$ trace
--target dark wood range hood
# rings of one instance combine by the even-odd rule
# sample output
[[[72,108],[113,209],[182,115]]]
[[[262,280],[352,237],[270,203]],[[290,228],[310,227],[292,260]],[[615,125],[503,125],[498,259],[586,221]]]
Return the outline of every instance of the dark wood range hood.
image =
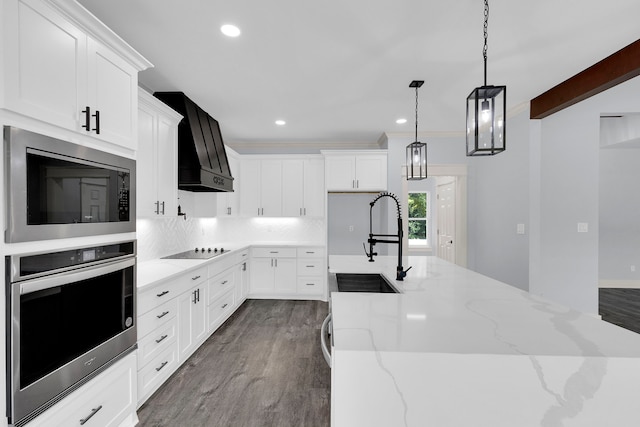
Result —
[[[228,192],[233,191],[233,179],[218,122],[190,99],[182,92],[155,92],[154,96],[181,114],[183,118],[178,127],[178,188],[181,190],[197,192]]]

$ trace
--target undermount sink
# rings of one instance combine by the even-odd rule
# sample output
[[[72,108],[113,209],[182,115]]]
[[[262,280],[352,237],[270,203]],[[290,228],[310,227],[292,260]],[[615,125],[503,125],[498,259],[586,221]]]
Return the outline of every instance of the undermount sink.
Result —
[[[339,273],[336,276],[338,290],[340,292],[359,292],[382,293],[399,293],[379,274],[363,274]]]

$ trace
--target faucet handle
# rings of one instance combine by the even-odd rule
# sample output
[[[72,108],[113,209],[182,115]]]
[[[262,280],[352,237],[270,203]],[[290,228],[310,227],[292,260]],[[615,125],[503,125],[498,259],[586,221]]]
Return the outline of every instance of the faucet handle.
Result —
[[[403,270],[401,266],[398,266],[397,271],[397,275],[396,280],[401,281],[406,277],[407,273],[412,267],[411,265],[407,270]]]

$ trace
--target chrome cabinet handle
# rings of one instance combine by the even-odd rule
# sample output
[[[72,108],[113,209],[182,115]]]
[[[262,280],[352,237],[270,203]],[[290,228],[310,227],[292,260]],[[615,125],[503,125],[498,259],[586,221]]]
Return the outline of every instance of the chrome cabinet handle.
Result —
[[[159,320],[160,319],[164,317],[168,314],[169,314],[169,311],[166,311],[162,313],[161,314],[156,316]]]
[[[242,265],[242,271],[246,271],[247,269],[246,263],[245,261]]]
[[[356,180],[356,188],[359,188],[359,180]]]
[[[221,308],[223,309],[227,307],[228,305],[226,302]]]
[[[227,214],[230,215],[231,215],[232,209],[233,208],[229,207],[227,209]]]
[[[157,297],[161,297],[169,293],[169,292],[170,291],[166,290],[162,292],[158,294],[157,293]]]
[[[352,180],[352,188],[356,188],[355,185],[355,180]]]
[[[307,268],[313,268],[316,266],[312,265],[306,265]]]
[[[155,368],[157,372],[158,372],[164,368],[168,363],[168,361],[164,361],[158,368]]]
[[[156,208],[155,213],[159,215],[160,214],[160,210],[159,206],[160,202],[158,201],[155,202]]]
[[[162,336],[159,339],[155,340],[158,344],[167,338],[169,336],[166,334]]]
[[[165,215],[165,202],[163,201],[161,202],[162,208],[161,214],[164,215]]]
[[[316,284],[312,283],[306,283],[306,286],[313,286]]]
[[[276,257],[275,262],[275,267],[278,267],[278,260]]]
[[[270,253],[274,254],[278,254],[280,252],[278,251],[270,251]]]
[[[83,425],[93,417],[97,412],[101,410],[103,406],[101,405],[96,408],[93,408],[88,416],[84,418],[79,420],[80,425]]]
[[[225,280],[221,282],[221,285],[224,285],[229,282],[226,280]]]
[[[202,276],[199,275],[191,278],[193,279],[191,280],[196,280],[200,278]]]

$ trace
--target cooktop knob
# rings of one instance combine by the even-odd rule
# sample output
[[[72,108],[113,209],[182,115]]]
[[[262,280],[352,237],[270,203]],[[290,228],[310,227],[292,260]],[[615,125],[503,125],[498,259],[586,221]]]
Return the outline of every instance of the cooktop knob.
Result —
[[[196,254],[197,253],[199,252],[199,248],[196,247],[195,250]]]
[[[224,248],[221,247],[220,250],[221,254],[222,253],[224,252]]]
[[[215,248],[214,251],[216,254],[218,252],[218,248]]]
[[[213,250],[209,247],[207,250],[207,252],[211,252]]]

